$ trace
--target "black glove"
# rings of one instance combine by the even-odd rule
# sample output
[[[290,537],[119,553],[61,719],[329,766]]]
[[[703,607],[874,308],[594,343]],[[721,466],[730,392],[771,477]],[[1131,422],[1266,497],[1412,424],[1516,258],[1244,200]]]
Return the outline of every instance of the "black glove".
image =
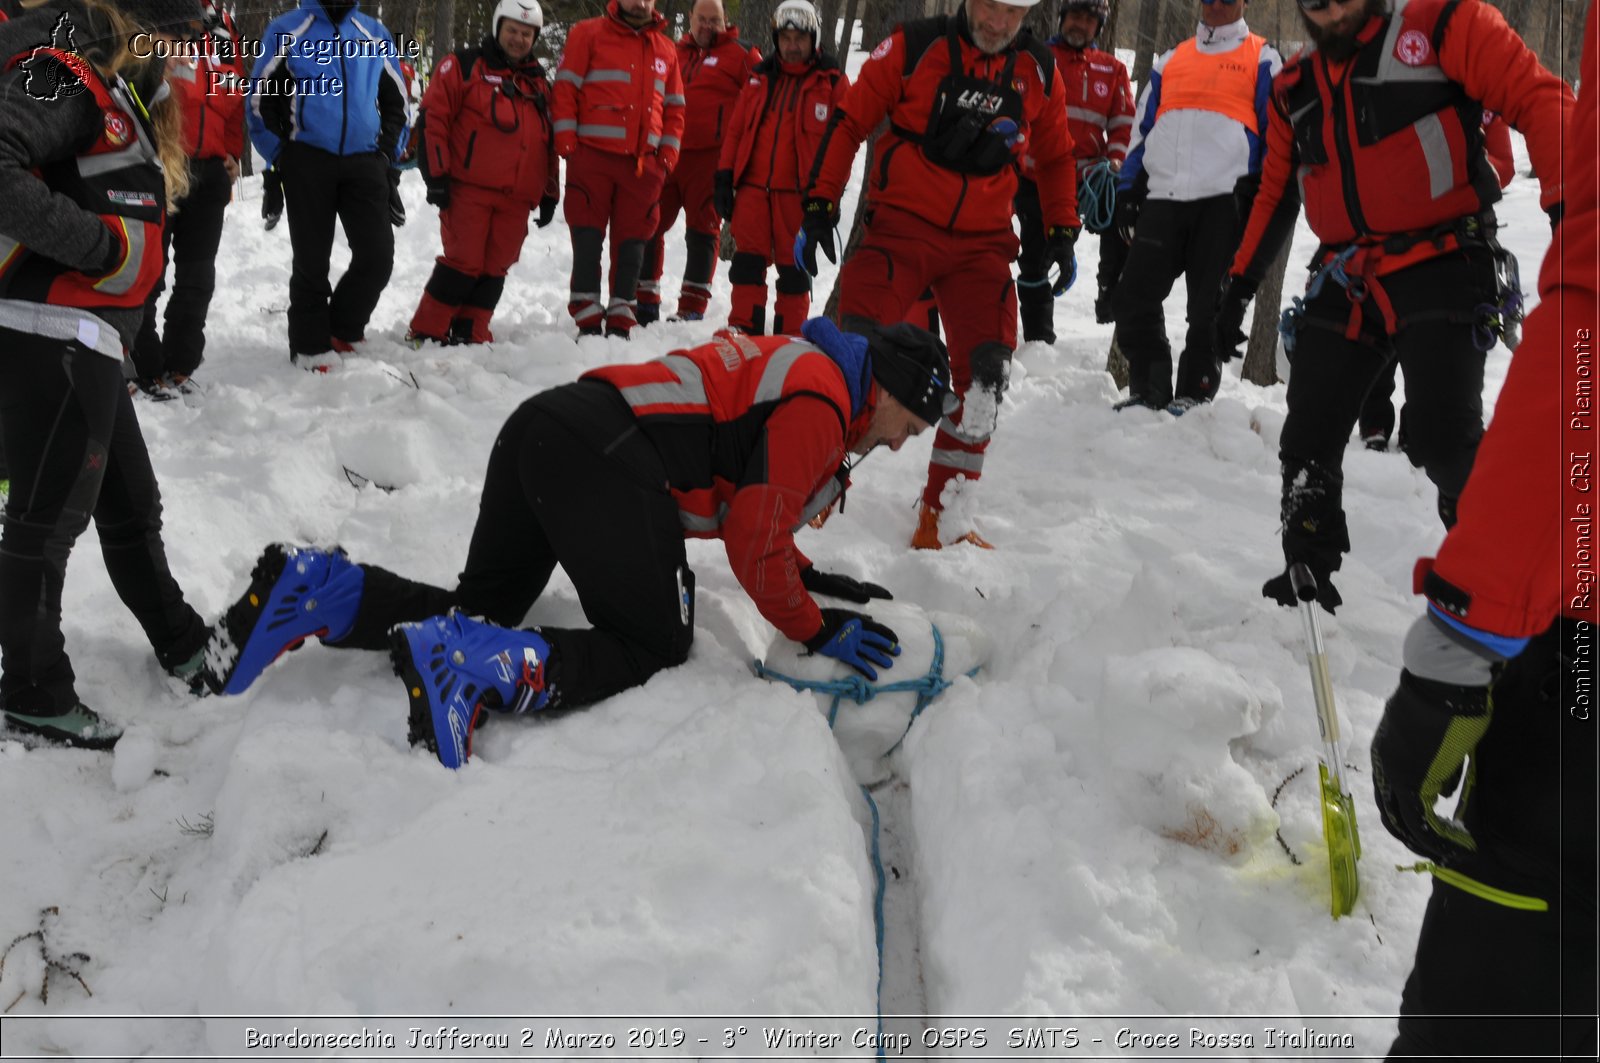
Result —
[[[1550,221],[1552,233],[1556,231],[1564,217],[1564,200],[1558,201],[1545,211]]]
[[[1071,288],[1076,278],[1075,244],[1080,231],[1078,227],[1060,226],[1052,226],[1047,231],[1047,255],[1050,263],[1058,268],[1059,274],[1051,288],[1052,296],[1059,297]]]
[[[713,206],[721,219],[730,221],[735,207],[735,191],[732,170],[716,170],[714,174]]]
[[[399,189],[401,170],[390,167],[387,171],[389,186],[389,214],[392,225],[396,227],[404,226],[407,219],[405,205]]]
[[[813,594],[821,594],[861,604],[873,599],[892,599],[892,594],[885,588],[876,584],[857,580],[847,576],[823,572],[812,566],[801,571],[800,578],[804,587]]]
[[[1120,189],[1114,216],[1114,228],[1124,243],[1132,245],[1137,221],[1145,198],[1130,192],[1123,193]]]
[[[900,653],[897,636],[891,629],[861,614],[852,611],[830,608],[821,610],[822,626],[818,633],[804,643],[809,651],[837,659],[849,665],[868,679],[875,681],[878,677],[875,667],[887,670],[893,663],[892,658]]]
[[[1241,355],[1240,346],[1247,342],[1248,336],[1242,329],[1248,307],[1256,292],[1257,283],[1241,276],[1233,275],[1227,277],[1220,293],[1212,325],[1212,339],[1215,354],[1221,361],[1226,362]]]
[[[816,277],[818,272],[816,252],[820,244],[830,263],[838,263],[835,231],[839,220],[837,205],[830,201],[813,197],[804,199],[802,205],[802,223],[796,239],[793,258],[809,276]]]
[[[1489,727],[1492,706],[1487,686],[1461,686],[1425,679],[1403,669],[1398,687],[1388,701],[1372,742],[1371,759],[1375,797],[1385,828],[1410,849],[1443,865],[1476,850],[1476,842],[1459,823],[1434,811],[1436,799],[1453,794],[1467,759]],[[1462,802],[1470,791],[1475,770],[1468,768]]]
[[[426,189],[425,202],[442,210],[449,208],[451,193],[449,178],[437,178],[426,183]]]
[[[546,227],[553,221],[559,201],[558,196],[548,195],[541,198],[538,207],[538,213],[536,219],[536,228],[542,228]]]
[[[269,231],[276,227],[284,213],[284,196],[281,170],[275,165],[266,170],[263,176],[263,195],[261,215],[265,223],[265,229]]]
[[[1287,571],[1266,581],[1262,588],[1262,596],[1289,608],[1299,608],[1299,599],[1292,585]],[[1336,608],[1343,604],[1341,596],[1331,581],[1331,574],[1314,570],[1317,586],[1317,600],[1324,610],[1331,615],[1335,614]]]

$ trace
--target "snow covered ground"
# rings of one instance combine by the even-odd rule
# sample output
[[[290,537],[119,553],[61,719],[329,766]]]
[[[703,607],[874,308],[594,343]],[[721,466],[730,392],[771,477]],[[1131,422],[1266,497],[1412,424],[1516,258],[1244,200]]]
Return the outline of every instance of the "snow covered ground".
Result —
[[[869,808],[816,697],[757,679],[750,666],[774,641],[712,542],[689,544],[699,581],[698,634],[689,663],[592,709],[486,728],[469,768],[454,774],[406,742],[406,697],[383,656],[311,645],[276,664],[247,696],[192,701],[170,690],[85,536],[72,562],[65,625],[85,700],[128,729],[114,754],[0,745],[0,944],[13,940],[0,977],[6,1055],[249,1058],[355,1055],[322,1035],[391,1055],[593,1057],[569,1038],[609,1032],[617,1054],[871,1056],[879,1006]],[[1279,570],[1277,449],[1285,391],[1227,380],[1216,403],[1180,419],[1139,411],[1116,414],[1090,278],[1057,303],[1058,344],[1023,348],[980,491],[964,508],[999,549],[908,550],[929,442],[875,455],[858,471],[847,512],[800,540],[819,565],[886,583],[902,603],[964,618],[990,643],[981,673],[958,680],[919,718],[893,760],[901,841],[885,861],[892,885],[915,902],[890,923],[885,947],[909,959],[934,1049],[892,1042],[886,1054],[1216,1056],[1188,1034],[1250,1036],[1254,1055],[1382,1054],[1414,944],[1429,881],[1393,869],[1414,859],[1382,830],[1371,796],[1366,746],[1398,671],[1400,636],[1419,608],[1409,589],[1412,562],[1440,539],[1431,485],[1400,456],[1352,448],[1345,462],[1353,551],[1339,580],[1347,605],[1325,623],[1363,841],[1362,894],[1352,918],[1330,920],[1314,780],[1318,739],[1297,616],[1259,598],[1260,582]],[[361,353],[327,377],[292,370],[285,351],[288,227],[261,231],[258,180],[246,180],[229,215],[200,405],[140,403],[139,413],[163,488],[172,565],[197,608],[214,617],[237,595],[268,541],[340,543],[355,557],[442,584],[452,581],[465,555],[490,441],[522,399],[599,364],[646,359],[707,338],[717,323],[659,325],[626,342],[575,338],[565,308],[569,252],[564,225],[534,232],[510,277],[491,347],[413,351],[399,342],[437,250],[436,216],[411,173],[396,266]],[[1533,182],[1519,176],[1500,211],[1530,287],[1549,235]],[[534,621],[581,622],[573,590],[559,574]],[[507,1049],[439,1038],[441,1025],[508,1039]],[[678,238],[668,241],[669,310],[683,262]],[[1168,303],[1169,332],[1182,340],[1182,289]],[[1078,275],[1093,278],[1096,240],[1084,239]],[[1499,389],[1508,353],[1493,351],[1489,392]],[[1301,228],[1289,288],[1312,246]],[[928,652],[921,626],[907,635],[908,655]],[[728,307],[724,266],[713,308]]]

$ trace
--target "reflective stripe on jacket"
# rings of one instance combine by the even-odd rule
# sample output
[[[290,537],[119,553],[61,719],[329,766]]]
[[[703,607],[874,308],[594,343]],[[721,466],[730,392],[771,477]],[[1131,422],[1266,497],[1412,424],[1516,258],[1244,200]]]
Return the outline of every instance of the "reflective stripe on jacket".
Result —
[[[803,642],[821,627],[820,611],[798,579],[806,559],[794,548],[793,532],[835,499],[841,488],[846,451],[865,431],[872,413],[870,405],[852,414],[849,387],[839,364],[811,344],[794,338],[720,334],[709,343],[642,364],[607,366],[583,375],[616,386],[661,456],[687,537],[723,539],[732,570],[763,615],[787,637]]]
[[[554,80],[553,113],[558,153],[566,156],[580,142],[603,151],[638,157],[657,153],[670,171],[682,149],[685,99],[674,46],[660,31],[666,21],[659,15],[640,30],[621,22],[617,0],[611,0],[605,15],[581,21],[572,27]]]

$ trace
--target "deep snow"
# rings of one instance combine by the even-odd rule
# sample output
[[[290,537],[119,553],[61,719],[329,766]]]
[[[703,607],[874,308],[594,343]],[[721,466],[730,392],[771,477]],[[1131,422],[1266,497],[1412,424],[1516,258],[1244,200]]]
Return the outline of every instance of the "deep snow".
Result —
[[[850,770],[873,760],[828,732],[824,699],[760,681],[749,664],[772,654],[774,635],[732,579],[717,543],[691,542],[700,623],[689,663],[580,713],[500,723],[480,733],[473,764],[455,774],[406,744],[406,697],[382,656],[310,646],[277,663],[245,697],[192,701],[172,691],[116,598],[88,535],[74,556],[66,594],[66,634],[85,700],[128,729],[113,755],[0,743],[0,943],[19,935],[0,976],[6,1055],[310,1057],[335,1051],[250,1047],[248,1030],[355,1035],[380,1028],[416,1056],[471,1054],[405,1046],[410,1027],[508,1033],[530,1028],[537,1055],[587,1059],[585,1051],[546,1047],[546,1028],[624,1035],[630,1025],[688,1030],[671,1055],[760,1056],[762,1026],[841,1036],[789,1039],[786,1055],[853,1055],[852,1031],[875,1032],[874,872],[862,832],[871,815]],[[1258,1055],[1383,1053],[1429,885],[1393,867],[1415,859],[1384,833],[1371,799],[1366,747],[1398,670],[1400,636],[1417,612],[1410,567],[1440,539],[1431,485],[1400,456],[1350,449],[1345,466],[1353,551],[1338,582],[1348,605],[1325,623],[1363,841],[1362,896],[1351,919],[1330,920],[1315,791],[1317,733],[1297,616],[1259,598],[1260,582],[1279,570],[1277,445],[1285,388],[1242,385],[1234,366],[1217,402],[1183,417],[1109,410],[1115,392],[1102,369],[1111,328],[1091,321],[1096,240],[1083,239],[1077,286],[1057,303],[1058,344],[1021,349],[981,487],[959,506],[999,549],[908,550],[929,442],[875,455],[857,472],[848,510],[800,542],[817,564],[886,583],[902,604],[963,617],[989,642],[979,676],[959,679],[915,724],[893,763],[915,848],[891,869],[912,888],[925,1010],[934,1029],[984,1027],[987,1048],[964,1036],[967,1054],[1009,1055],[1011,1028],[1078,1027],[1082,1054],[1201,1056],[1186,1032],[1251,1033]],[[524,397],[602,363],[647,359],[710,336],[717,322],[657,325],[628,342],[574,338],[564,307],[569,253],[564,225],[533,232],[507,285],[492,347],[412,351],[399,341],[437,250],[435,213],[410,173],[395,269],[360,354],[326,377],[290,368],[284,337],[289,233],[261,230],[258,180],[245,180],[229,213],[200,404],[138,404],[166,503],[166,539],[174,569],[196,607],[214,617],[237,595],[260,548],[274,540],[344,545],[354,557],[436,582],[451,582],[464,556],[490,442]],[[1499,213],[1530,287],[1549,235],[1524,158]],[[1269,1050],[1266,1026],[1353,1036],[1356,1049]],[[534,621],[582,622],[572,587],[558,574]],[[1312,242],[1301,225],[1287,287],[1295,291]],[[676,233],[668,245],[668,311],[684,257]],[[661,1017],[652,1022],[528,1018],[618,1013]],[[82,975],[54,971],[43,1001],[44,948]],[[1168,331],[1181,343],[1182,290],[1168,301]],[[1504,378],[1507,351],[1490,355],[1490,397]],[[1150,1046],[1148,1037],[1174,1030],[1184,1051]],[[713,314],[728,308],[723,266]],[[1119,1049],[1116,1030],[1147,1042]]]

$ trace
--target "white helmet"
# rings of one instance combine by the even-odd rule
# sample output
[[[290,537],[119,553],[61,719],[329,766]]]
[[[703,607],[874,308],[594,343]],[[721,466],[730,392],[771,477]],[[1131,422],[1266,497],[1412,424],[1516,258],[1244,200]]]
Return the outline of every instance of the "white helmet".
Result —
[[[819,46],[820,34],[820,19],[814,6],[807,0],[783,0],[773,12],[772,21],[773,46],[776,46],[778,34],[784,30],[791,29],[809,33],[814,50]]]
[[[499,0],[495,8],[492,20],[492,33],[497,36],[500,28],[500,21],[507,18],[532,27],[538,30],[542,30],[543,20],[542,8],[536,0]]]

